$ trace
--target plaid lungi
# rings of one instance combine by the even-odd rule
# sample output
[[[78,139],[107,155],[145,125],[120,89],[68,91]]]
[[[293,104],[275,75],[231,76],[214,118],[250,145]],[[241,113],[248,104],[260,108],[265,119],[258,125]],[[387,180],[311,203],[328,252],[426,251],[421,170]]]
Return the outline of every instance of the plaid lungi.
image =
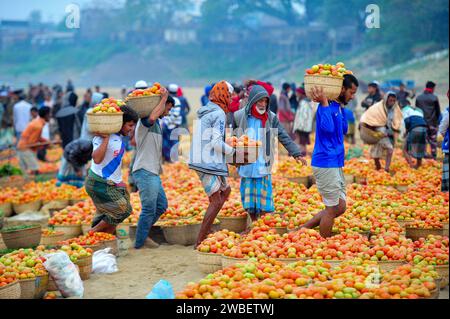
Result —
[[[442,185],[442,192],[449,192],[449,153],[445,153],[444,161],[443,166]]]
[[[241,198],[244,209],[251,214],[258,215],[262,213],[271,212],[275,210],[274,206],[271,175],[261,178],[241,178],[241,183],[240,188]]]
[[[105,180],[90,170],[85,185],[86,191],[93,201],[97,211],[92,223],[92,227],[94,227],[103,220],[110,225],[118,225],[131,215],[132,211],[132,207],[130,201],[130,195],[125,187],[118,186],[112,182]]]
[[[409,154],[413,157],[417,159],[422,159],[426,156],[427,136],[427,127],[416,127],[408,133],[407,139],[406,144],[407,142],[407,150]]]

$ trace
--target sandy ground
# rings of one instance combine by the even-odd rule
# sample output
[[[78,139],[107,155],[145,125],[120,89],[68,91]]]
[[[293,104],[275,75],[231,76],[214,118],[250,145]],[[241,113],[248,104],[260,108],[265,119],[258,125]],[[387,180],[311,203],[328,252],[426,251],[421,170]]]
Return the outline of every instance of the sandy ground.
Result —
[[[119,272],[109,275],[102,275],[92,274],[90,279],[84,282],[85,290],[85,294],[84,298],[93,299],[140,299],[145,297],[159,280],[164,279],[171,283],[175,292],[181,291],[187,283],[194,281],[200,281],[205,275],[198,271],[195,252],[192,247],[187,247],[166,245],[162,245],[157,249],[150,249],[136,250],[130,247],[128,255],[117,259],[118,261]]]

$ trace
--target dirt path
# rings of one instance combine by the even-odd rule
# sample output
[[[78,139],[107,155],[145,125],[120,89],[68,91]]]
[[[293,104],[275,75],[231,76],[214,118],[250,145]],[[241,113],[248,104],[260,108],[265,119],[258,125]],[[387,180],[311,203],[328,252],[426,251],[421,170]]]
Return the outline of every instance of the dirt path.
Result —
[[[193,247],[188,247],[164,245],[157,249],[151,249],[138,250],[130,249],[128,255],[124,257],[118,258],[118,262],[119,272],[111,275],[100,275],[92,274],[90,279],[84,282],[85,290],[84,298],[89,299],[102,299],[106,298],[119,299],[140,299],[145,297],[159,280],[164,279],[170,282],[173,286],[175,292],[182,290],[187,283],[193,281],[198,281],[205,276],[197,268],[196,256]]]

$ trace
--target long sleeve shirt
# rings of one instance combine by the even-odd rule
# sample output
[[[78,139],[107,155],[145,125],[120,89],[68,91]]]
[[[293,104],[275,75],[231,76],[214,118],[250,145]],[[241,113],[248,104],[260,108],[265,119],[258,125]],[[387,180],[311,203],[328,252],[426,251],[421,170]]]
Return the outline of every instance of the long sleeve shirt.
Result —
[[[344,141],[344,137],[348,131],[348,125],[346,117],[339,103],[332,101],[328,107],[325,107],[319,104],[316,117],[316,138],[314,150],[312,158],[312,166],[320,168],[339,168],[344,167],[345,154]]]

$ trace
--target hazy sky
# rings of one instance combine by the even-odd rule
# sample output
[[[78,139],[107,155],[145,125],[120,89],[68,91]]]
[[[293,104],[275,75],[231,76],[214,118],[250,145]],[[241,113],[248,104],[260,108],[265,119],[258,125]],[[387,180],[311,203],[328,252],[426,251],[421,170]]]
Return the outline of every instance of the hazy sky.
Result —
[[[49,21],[58,22],[64,17],[66,6],[73,3],[81,6],[82,7],[95,1],[98,2],[102,2],[102,0],[31,0],[0,0],[0,19],[15,19],[22,20],[27,19],[31,11],[36,10],[40,10],[44,21]],[[124,2],[121,0],[113,2],[119,3]]]

